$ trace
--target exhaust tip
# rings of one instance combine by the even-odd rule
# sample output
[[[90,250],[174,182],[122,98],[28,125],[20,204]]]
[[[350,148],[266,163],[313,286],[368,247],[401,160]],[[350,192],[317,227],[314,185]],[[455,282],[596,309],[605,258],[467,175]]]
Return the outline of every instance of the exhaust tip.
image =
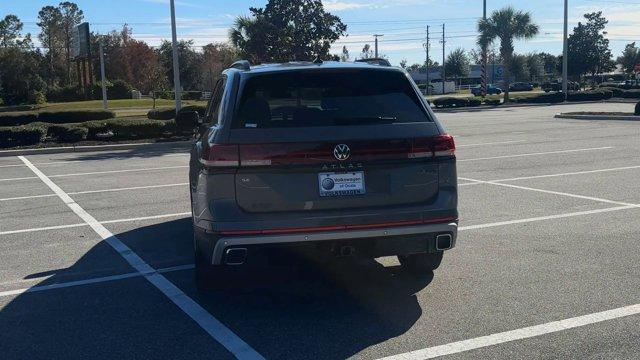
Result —
[[[247,255],[247,248],[230,248],[225,251],[225,265],[241,265],[245,262]]]
[[[443,250],[448,250],[452,248],[452,238],[451,234],[441,234],[436,236],[436,250],[440,251]]]

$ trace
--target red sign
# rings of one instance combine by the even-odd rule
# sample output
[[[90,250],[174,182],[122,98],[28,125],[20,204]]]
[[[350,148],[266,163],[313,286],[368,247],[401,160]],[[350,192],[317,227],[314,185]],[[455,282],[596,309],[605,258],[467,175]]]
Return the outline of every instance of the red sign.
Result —
[[[636,64],[635,67],[635,72],[640,73],[640,64]]]

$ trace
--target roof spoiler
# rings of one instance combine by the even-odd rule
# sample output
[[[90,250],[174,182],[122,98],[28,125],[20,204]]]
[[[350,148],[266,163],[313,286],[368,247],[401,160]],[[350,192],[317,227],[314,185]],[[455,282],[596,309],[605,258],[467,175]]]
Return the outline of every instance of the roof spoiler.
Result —
[[[250,65],[249,61],[245,60],[240,60],[235,62],[229,67],[232,68],[233,68],[246,71],[250,70]]]
[[[359,59],[354,61],[356,62],[360,62],[374,65],[387,66],[391,66],[390,62],[387,60],[383,58],[367,58],[365,59]]]

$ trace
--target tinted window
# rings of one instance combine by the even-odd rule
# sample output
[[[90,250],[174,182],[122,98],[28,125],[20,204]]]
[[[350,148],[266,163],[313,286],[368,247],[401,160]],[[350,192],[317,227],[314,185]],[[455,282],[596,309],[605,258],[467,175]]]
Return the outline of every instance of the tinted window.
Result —
[[[394,71],[368,70],[357,70],[286,72],[253,76],[246,81],[236,116],[235,127],[246,128],[299,127],[353,125],[367,125],[379,123],[396,123],[425,122],[430,120],[422,104],[411,83],[403,73]]]
[[[207,106],[206,115],[207,123],[218,124],[218,116],[221,105],[221,101],[223,96],[225,84],[226,84],[226,76],[217,81],[213,91],[212,96]]]

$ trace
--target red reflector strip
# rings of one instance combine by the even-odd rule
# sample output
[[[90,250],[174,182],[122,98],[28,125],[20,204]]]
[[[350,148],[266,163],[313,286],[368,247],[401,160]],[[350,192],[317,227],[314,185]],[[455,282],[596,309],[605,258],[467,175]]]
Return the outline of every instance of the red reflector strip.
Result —
[[[456,221],[457,217],[441,217],[425,220],[405,221],[369,224],[358,224],[342,225],[318,227],[296,228],[267,229],[261,230],[242,230],[222,231],[218,233],[221,235],[257,235],[280,234],[308,233],[317,232],[343,230],[369,229],[415,225],[438,223],[442,223]]]

